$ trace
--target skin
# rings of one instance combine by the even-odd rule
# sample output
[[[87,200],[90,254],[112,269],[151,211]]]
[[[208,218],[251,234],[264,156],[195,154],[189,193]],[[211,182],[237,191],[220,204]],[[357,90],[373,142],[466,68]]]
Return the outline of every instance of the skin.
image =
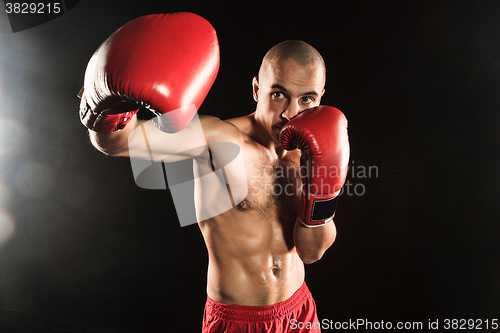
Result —
[[[248,194],[243,201],[224,213],[198,223],[207,247],[209,258],[207,285],[207,293],[210,298],[220,303],[256,306],[275,304],[288,299],[303,283],[305,274],[304,265],[319,260],[335,240],[336,230],[333,222],[317,228],[305,228],[297,217],[297,209],[300,198],[302,182],[297,173],[288,173],[286,177],[278,174],[275,170],[299,170],[301,155],[301,150],[285,151],[279,143],[279,130],[290,120],[306,109],[319,105],[324,91],[324,70],[316,64],[304,66],[291,59],[274,58],[259,73],[259,77],[253,78],[253,96],[257,104],[256,111],[246,116],[223,121],[213,117],[199,117],[210,150],[210,142],[231,142],[240,146],[247,174]],[[95,147],[106,154],[118,156],[129,156],[134,147],[128,144],[128,135],[139,126],[146,126],[149,134],[160,132],[151,125],[134,117],[125,129],[115,133],[105,134],[89,131],[91,140]],[[289,189],[288,194],[273,195],[273,184]],[[189,125],[184,131],[189,141]],[[155,134],[149,135],[150,140],[155,140]]]

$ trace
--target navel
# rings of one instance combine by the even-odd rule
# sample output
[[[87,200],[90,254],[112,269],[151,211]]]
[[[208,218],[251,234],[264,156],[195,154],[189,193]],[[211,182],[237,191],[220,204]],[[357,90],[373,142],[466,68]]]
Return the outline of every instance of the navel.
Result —
[[[278,277],[278,278],[282,276],[282,260],[281,260],[277,258],[273,258],[273,263],[272,272],[274,276]]]

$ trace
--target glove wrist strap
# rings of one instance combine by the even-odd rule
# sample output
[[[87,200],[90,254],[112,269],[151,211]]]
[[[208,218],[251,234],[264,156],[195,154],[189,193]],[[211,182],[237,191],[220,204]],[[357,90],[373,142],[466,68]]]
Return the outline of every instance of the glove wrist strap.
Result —
[[[327,194],[317,195],[312,195],[303,191],[301,204],[299,208],[299,217],[302,223],[307,227],[316,227],[321,226],[333,221],[337,205],[338,195]]]
[[[83,96],[80,106],[80,118],[82,123],[88,128],[94,131],[101,133],[110,133],[118,131],[122,129],[129,123],[132,118],[138,111],[138,109],[121,113],[115,114],[109,114],[106,112],[110,109],[95,113],[86,102],[85,98]]]

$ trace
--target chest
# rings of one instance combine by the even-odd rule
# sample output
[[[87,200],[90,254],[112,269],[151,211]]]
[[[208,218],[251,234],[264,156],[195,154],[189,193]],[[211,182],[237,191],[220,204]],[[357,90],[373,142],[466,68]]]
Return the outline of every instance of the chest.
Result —
[[[248,189],[248,193],[245,199],[237,207],[240,211],[251,210],[255,210],[267,216],[279,215],[281,217],[295,217],[297,213],[298,202],[302,185],[300,174],[300,155],[295,153],[280,159],[271,159],[264,154],[255,153],[245,160],[245,167]]]

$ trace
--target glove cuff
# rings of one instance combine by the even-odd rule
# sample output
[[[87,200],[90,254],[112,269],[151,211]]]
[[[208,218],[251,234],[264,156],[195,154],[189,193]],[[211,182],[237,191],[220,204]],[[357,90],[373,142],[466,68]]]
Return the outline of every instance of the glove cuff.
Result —
[[[129,111],[123,113],[115,114],[107,114],[108,109],[97,113],[92,111],[92,110],[86,101],[85,97],[83,96],[81,101],[79,113],[82,124],[91,130],[101,133],[110,133],[118,131],[122,129],[130,122],[133,117],[139,110]]]
[[[333,194],[327,194],[313,195],[303,191],[302,196],[301,203],[299,207],[299,217],[302,223],[307,227],[316,227],[321,226],[333,221],[337,205],[338,197],[337,193]]]

